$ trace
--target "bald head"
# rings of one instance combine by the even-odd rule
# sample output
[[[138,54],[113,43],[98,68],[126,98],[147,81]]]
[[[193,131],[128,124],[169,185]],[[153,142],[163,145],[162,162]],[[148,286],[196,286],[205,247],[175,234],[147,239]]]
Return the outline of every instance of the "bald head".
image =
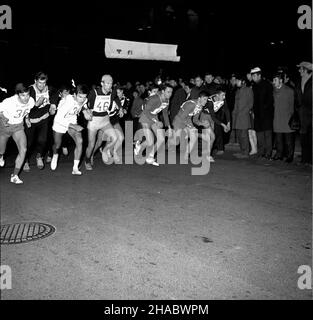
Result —
[[[103,91],[107,92],[111,90],[112,89],[113,79],[111,75],[106,74],[102,76],[101,80],[101,84]]]

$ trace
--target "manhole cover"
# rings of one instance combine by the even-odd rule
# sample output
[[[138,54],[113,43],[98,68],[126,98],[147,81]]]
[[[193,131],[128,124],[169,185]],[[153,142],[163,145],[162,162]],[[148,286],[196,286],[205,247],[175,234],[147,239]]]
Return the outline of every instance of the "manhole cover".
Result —
[[[28,242],[44,238],[54,233],[56,228],[51,225],[43,223],[33,222],[28,223],[17,223],[13,224],[1,225],[1,229],[0,244],[15,244]]]

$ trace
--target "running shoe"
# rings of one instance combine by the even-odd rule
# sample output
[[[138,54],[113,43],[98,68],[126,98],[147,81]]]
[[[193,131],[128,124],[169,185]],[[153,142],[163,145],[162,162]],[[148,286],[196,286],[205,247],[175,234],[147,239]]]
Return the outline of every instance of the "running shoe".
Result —
[[[0,167],[4,167],[5,163],[5,161],[3,157],[3,155],[0,159]]]
[[[159,166],[159,163],[156,162],[154,158],[150,157],[149,156],[146,160],[146,163],[149,164],[156,166]]]
[[[85,169],[89,171],[93,170],[92,164],[90,163],[86,163],[85,161]]]
[[[208,161],[211,162],[215,162],[214,158],[211,156],[207,156]]]
[[[82,175],[82,172],[77,169],[73,169],[72,171],[72,175]]]
[[[58,155],[56,154],[54,154],[52,158],[51,165],[50,164],[51,170],[56,170],[57,166],[58,159]]]
[[[23,184],[23,181],[17,176],[19,175],[15,175],[11,174],[10,182],[16,184]]]

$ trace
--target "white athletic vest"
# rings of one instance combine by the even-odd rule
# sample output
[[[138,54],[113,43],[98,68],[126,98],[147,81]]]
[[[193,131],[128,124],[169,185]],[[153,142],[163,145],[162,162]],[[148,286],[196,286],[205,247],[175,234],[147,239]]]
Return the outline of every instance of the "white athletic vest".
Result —
[[[35,84],[33,85],[32,85],[35,91],[36,97],[36,102],[38,101],[40,97],[44,97],[44,101],[42,105],[38,108],[41,108],[47,105],[48,104],[50,104],[49,95],[49,91],[47,85],[45,88],[43,92],[40,92],[37,88]]]

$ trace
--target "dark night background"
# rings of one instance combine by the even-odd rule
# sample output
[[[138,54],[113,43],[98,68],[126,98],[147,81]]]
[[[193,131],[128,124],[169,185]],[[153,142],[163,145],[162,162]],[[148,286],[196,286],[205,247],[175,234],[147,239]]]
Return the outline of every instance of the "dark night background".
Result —
[[[82,81],[88,84],[97,83],[103,73],[110,72],[119,82],[152,79],[157,75],[160,69],[164,69],[164,75],[188,77],[211,70],[226,77],[233,72],[245,72],[255,66],[261,66],[268,76],[279,65],[289,66],[291,72],[296,75],[296,64],[304,60],[312,61],[312,30],[300,30],[297,25],[300,15],[296,12],[301,4],[311,4],[306,1],[231,1],[180,1],[176,0],[148,1],[106,1],[60,2],[46,0],[39,2],[22,1],[6,2],[12,9],[12,30],[0,30],[0,53],[1,57],[0,86],[9,87],[20,81],[33,81],[34,74],[41,69],[48,72],[51,84],[58,85],[65,80],[73,78],[77,81]],[[178,44],[178,54],[181,58],[181,63],[148,61],[106,59],[104,53],[104,41],[105,37],[127,40]]]

